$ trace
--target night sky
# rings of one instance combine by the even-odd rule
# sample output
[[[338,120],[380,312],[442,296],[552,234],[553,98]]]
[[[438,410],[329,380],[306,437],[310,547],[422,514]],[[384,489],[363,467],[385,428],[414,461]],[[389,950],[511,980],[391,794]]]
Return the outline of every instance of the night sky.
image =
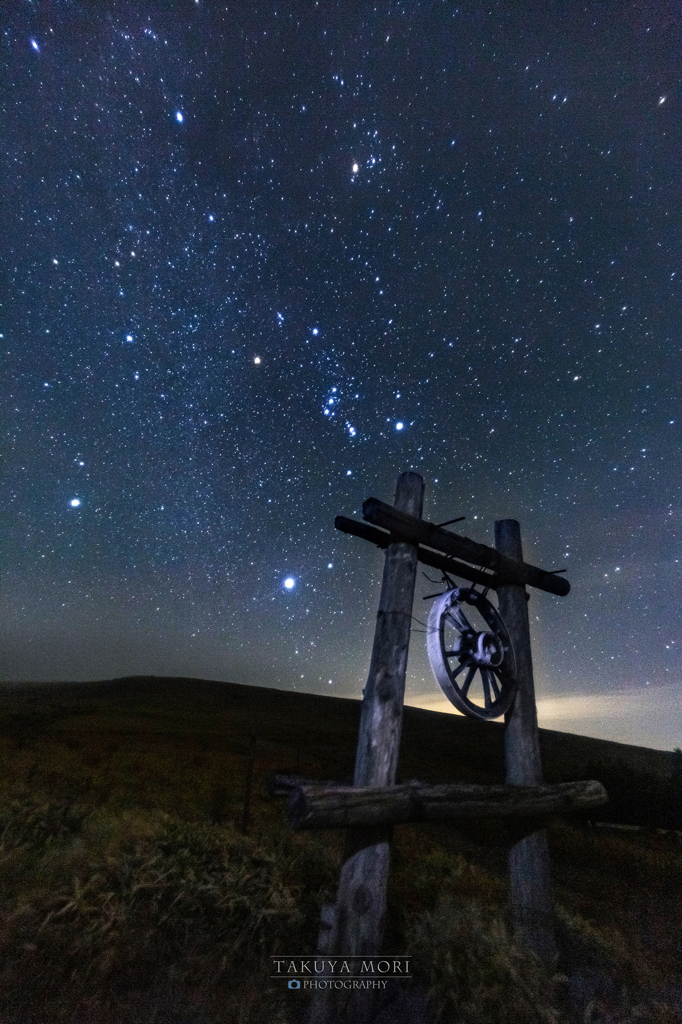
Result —
[[[463,3],[406,0],[65,2],[17,2],[4,6],[2,39],[3,433],[2,679],[83,680],[134,674],[182,675],[359,698],[367,675],[384,556],[374,546],[333,530],[335,514],[359,517],[366,496],[392,502],[398,473],[412,467],[426,478],[425,517],[435,522],[466,515],[453,529],[491,545],[495,518],[520,520],[526,560],[548,569],[565,568],[573,589],[565,599],[533,592],[530,604],[540,725],[665,748],[682,744],[680,685],[680,425],[682,18],[678,3]],[[412,637],[407,702],[445,709],[417,631]],[[424,621],[434,587],[420,573],[414,616]]]

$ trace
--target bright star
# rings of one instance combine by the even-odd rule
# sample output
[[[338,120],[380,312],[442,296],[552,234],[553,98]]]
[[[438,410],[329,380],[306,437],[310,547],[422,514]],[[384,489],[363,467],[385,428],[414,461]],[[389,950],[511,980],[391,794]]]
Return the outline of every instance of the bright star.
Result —
[[[404,424],[400,421],[396,423],[395,428],[397,430],[402,430],[404,426]]]
[[[289,590],[293,588],[295,584],[295,580],[293,578],[289,577],[284,582],[284,584],[285,588]]]
[[[257,365],[258,365],[262,362],[261,361],[260,357],[256,356],[254,359],[254,363]]]
[[[182,112],[178,110],[177,112],[176,110],[176,119],[178,123],[182,123],[184,119]]]
[[[40,48],[38,43],[37,42],[34,38],[31,38],[30,43],[31,47],[37,52],[40,52]]]
[[[359,165],[356,163],[354,163],[353,166],[352,170],[354,174],[358,173],[359,169]]]
[[[72,499],[71,499],[69,503],[71,507],[77,507],[81,505],[81,503],[80,499],[76,498]]]
[[[134,340],[134,338],[132,334],[127,334],[126,337],[126,342],[132,343]]]
[[[317,327],[316,327],[312,329],[312,334],[314,335],[318,335],[319,333],[319,331]]]

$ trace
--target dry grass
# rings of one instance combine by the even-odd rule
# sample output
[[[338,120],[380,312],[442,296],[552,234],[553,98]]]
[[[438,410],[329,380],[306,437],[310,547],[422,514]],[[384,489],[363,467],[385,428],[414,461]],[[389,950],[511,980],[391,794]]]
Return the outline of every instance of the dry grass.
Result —
[[[280,804],[263,796],[263,779],[274,767],[291,762],[308,774],[329,777],[330,765],[269,739],[258,747],[252,827],[248,836],[241,835],[246,745],[227,720],[154,713],[153,707],[114,709],[110,706],[59,716],[35,705],[29,715],[0,718],[0,1016],[1,1024],[301,1024],[304,1000],[268,979],[268,955],[315,950],[321,904],[334,898],[343,836],[334,832],[294,834],[286,825]],[[550,830],[562,957],[558,973],[549,973],[511,939],[505,919],[506,881],[471,844],[407,826],[395,829],[386,949],[413,955],[418,984],[429,991],[432,1017],[449,1024],[673,1024],[680,1021],[682,852],[666,839],[620,837],[560,822]]]
[[[187,821],[162,811],[112,811],[24,798],[4,809],[0,853],[3,878],[0,990],[19,1020],[27,1019],[29,1009],[54,1021],[77,1019],[87,1004],[89,1020],[153,1019],[145,993],[158,1002],[158,993],[180,992],[212,1021],[212,1003],[235,1004],[235,1020],[262,1020],[262,999],[268,996],[267,955],[283,946],[298,948],[315,924],[316,908],[301,892],[300,878],[307,875],[325,886],[334,868],[284,836],[271,845],[241,836],[233,826]]]

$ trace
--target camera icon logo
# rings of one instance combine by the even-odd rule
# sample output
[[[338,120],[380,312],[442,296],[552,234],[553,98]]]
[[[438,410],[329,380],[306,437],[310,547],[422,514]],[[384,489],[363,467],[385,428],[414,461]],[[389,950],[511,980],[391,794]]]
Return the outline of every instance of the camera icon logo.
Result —
[[[288,982],[288,988],[291,989],[297,990],[301,988],[301,984],[299,980],[295,979],[290,979]]]

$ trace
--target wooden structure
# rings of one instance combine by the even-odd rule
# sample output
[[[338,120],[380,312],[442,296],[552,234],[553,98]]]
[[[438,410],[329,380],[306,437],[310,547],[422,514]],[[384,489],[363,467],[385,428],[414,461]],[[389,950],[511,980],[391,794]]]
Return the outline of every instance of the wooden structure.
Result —
[[[537,721],[526,588],[516,583],[507,583],[498,588],[499,611],[512,636],[516,654],[517,691],[513,707],[505,716],[505,754],[506,782],[511,786],[536,785],[542,783],[542,772]],[[540,829],[523,837],[511,847],[508,857],[510,884],[510,899],[515,930],[546,963],[552,961],[556,954],[551,901],[549,854],[545,829]],[[522,549],[519,523],[514,520],[502,520],[495,523],[495,547],[508,558],[522,563]]]
[[[538,825],[546,814],[592,807],[608,799],[600,782],[578,782],[549,787],[542,784],[529,631],[526,584],[562,597],[571,589],[566,579],[523,562],[519,525],[514,519],[497,521],[494,550],[421,519],[424,485],[421,476],[409,471],[399,477],[393,508],[372,497],[363,504],[364,523],[337,516],[334,526],[387,550],[369,675],[363,694],[353,787],[325,786],[283,779],[275,780],[275,792],[290,792],[289,815],[292,826],[302,828],[347,827],[347,841],[335,905],[323,908],[318,954],[355,957],[379,954],[385,915],[391,827],[398,822],[508,816],[525,820],[528,826],[510,851],[511,901],[515,927],[530,948],[549,963],[555,955],[546,834]],[[515,653],[517,692],[505,719],[506,787],[395,785],[402,721],[406,671],[418,561],[496,592]],[[323,1024],[333,1012],[363,1021],[372,1015],[367,993],[353,993],[343,1005],[327,991],[317,992],[311,1008],[310,1024]]]
[[[441,822],[484,817],[497,818],[539,818],[549,814],[588,810],[604,803],[605,791],[601,782],[583,781],[546,785],[528,786],[456,784],[450,785],[426,785],[416,782],[384,788],[368,787],[327,786],[277,776],[273,781],[276,793],[290,793],[287,811],[290,824],[297,829],[334,828],[399,824],[423,821]]]

